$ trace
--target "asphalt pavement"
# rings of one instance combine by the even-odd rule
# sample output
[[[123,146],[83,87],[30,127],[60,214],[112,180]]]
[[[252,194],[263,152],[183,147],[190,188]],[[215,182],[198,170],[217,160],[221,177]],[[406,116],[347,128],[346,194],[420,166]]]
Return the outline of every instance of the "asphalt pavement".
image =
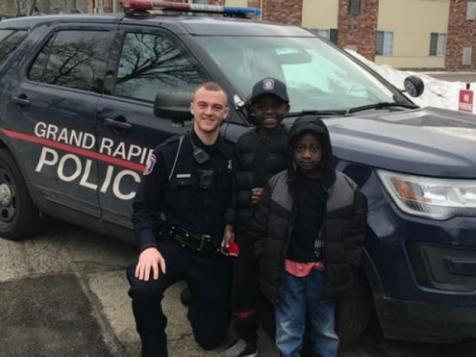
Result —
[[[47,229],[39,236],[20,242],[16,242],[0,239],[0,357],[110,357],[139,357],[139,340],[136,333],[127,290],[128,286],[125,276],[125,268],[136,257],[136,249],[130,245],[88,230],[50,219]],[[407,357],[476,356],[476,340],[470,340],[459,343],[440,345],[394,341],[384,339],[377,324],[373,323],[358,344],[342,349],[340,357],[368,357],[372,356]],[[186,316],[186,308],[179,303],[179,295],[183,285],[179,283],[169,288],[164,299],[164,310],[169,318],[168,332],[170,357],[203,357],[216,356],[231,340],[231,335],[223,345],[215,351],[205,352],[195,343]],[[260,357],[269,357],[279,355],[266,334],[260,333]]]

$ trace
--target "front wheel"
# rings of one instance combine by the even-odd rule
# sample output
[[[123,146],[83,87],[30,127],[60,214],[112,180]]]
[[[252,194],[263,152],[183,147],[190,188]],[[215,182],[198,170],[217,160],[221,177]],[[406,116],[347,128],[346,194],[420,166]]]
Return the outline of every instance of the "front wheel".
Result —
[[[336,320],[337,324],[336,330],[342,344],[347,345],[354,343],[363,335],[367,327],[371,313],[372,299],[368,285],[360,273],[356,272],[354,274],[354,286],[351,292],[337,304]]]
[[[18,240],[26,237],[36,232],[40,225],[40,221],[39,211],[32,201],[24,180],[18,167],[10,153],[5,149],[0,149],[0,237],[13,240]]]

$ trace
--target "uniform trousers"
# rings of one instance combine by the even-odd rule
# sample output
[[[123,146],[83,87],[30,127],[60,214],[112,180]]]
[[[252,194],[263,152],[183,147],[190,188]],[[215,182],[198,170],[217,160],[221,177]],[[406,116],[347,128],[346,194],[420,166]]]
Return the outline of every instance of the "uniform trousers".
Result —
[[[173,284],[181,280],[186,281],[191,293],[191,301],[187,316],[190,322],[195,340],[202,348],[209,350],[218,347],[226,337],[230,316],[229,298],[231,267],[229,258],[220,254],[196,252],[180,246],[173,241],[160,241],[158,248],[166,263],[166,274],[160,274],[158,280],[141,281],[134,277],[134,273],[137,262],[129,266],[127,270],[127,275],[130,285],[129,295],[132,299],[132,307],[136,322],[136,327],[142,342],[142,357],[167,357],[167,339],[165,330],[167,323],[167,319],[162,310],[161,303],[166,289]]]

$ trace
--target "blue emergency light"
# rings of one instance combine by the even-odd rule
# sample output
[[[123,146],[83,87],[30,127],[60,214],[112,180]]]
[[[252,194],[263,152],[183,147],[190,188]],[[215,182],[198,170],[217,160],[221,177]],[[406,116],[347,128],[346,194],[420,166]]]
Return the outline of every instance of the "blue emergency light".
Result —
[[[223,13],[224,15],[237,16],[260,16],[261,12],[261,8],[245,7],[225,6],[217,6],[223,8]]]
[[[218,13],[227,16],[243,17],[250,16],[259,16],[261,13],[261,8],[227,6],[213,5],[195,4],[181,3],[153,0],[121,0],[121,3],[125,11],[145,11],[152,10],[173,11],[197,13]]]

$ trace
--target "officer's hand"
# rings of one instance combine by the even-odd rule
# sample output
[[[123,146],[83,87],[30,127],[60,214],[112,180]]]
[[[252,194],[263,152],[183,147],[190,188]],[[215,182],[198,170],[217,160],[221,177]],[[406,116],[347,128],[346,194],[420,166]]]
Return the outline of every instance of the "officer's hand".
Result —
[[[153,247],[148,248],[141,252],[135,271],[135,277],[141,280],[147,281],[149,280],[151,269],[153,273],[153,279],[156,280],[159,278],[159,268],[164,275],[166,272],[166,266],[165,261],[163,257],[157,248]]]
[[[234,228],[232,225],[226,225],[224,231],[223,240],[222,238],[221,248],[222,252],[226,252],[228,249],[231,243],[234,242],[235,239]]]
[[[263,188],[261,187],[251,188],[251,200],[253,204],[257,204],[259,201],[263,192]]]

